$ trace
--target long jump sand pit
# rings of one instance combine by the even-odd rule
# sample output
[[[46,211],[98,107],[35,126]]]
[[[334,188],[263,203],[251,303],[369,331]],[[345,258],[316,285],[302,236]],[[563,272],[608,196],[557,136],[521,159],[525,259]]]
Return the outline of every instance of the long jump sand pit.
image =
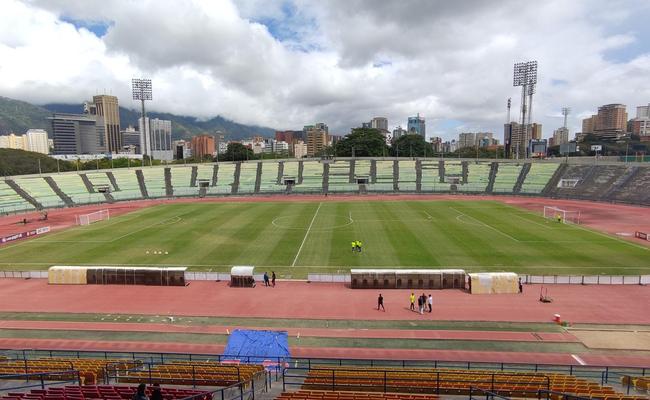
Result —
[[[570,332],[582,342],[587,347],[593,349],[624,350],[641,350],[650,351],[650,330],[644,331],[603,330],[586,330],[572,329]]]

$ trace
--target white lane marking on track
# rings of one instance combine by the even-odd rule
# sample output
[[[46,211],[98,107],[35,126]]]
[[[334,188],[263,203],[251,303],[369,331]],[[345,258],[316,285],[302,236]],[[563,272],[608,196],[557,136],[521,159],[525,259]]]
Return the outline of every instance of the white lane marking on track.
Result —
[[[585,363],[579,356],[572,354],[571,353],[572,358],[578,362],[579,364],[583,366],[586,365],[586,361]]]
[[[309,226],[296,255],[291,266],[294,267],[297,261],[303,247],[310,232],[314,222],[323,203],[321,202],[320,201],[319,205],[316,210]]]
[[[470,215],[465,214],[458,210],[453,207],[449,207],[451,209],[462,215],[472,219],[479,223],[483,226],[489,229],[491,229],[502,235],[507,237],[514,241],[519,242],[519,240],[504,232]]]

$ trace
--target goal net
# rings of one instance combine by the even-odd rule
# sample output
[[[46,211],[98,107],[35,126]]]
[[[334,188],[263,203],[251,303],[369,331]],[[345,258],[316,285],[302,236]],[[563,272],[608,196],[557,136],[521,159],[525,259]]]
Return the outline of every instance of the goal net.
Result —
[[[88,225],[99,221],[106,220],[110,220],[110,215],[109,210],[102,210],[87,214],[77,215],[76,218],[77,225]]]
[[[550,219],[564,223],[580,224],[580,211],[570,210],[565,210],[557,207],[551,206],[544,206],[544,217]]]

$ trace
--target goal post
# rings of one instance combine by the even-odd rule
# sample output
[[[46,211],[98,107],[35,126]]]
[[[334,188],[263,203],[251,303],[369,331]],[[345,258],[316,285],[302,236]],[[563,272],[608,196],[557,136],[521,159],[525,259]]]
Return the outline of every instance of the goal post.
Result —
[[[562,223],[567,223],[580,224],[580,211],[574,210],[566,210],[553,206],[544,206],[544,218],[555,220]]]
[[[76,215],[76,221],[77,225],[89,225],[95,222],[106,220],[110,220],[110,213],[108,209],[104,209],[106,210],[102,210],[87,214]]]

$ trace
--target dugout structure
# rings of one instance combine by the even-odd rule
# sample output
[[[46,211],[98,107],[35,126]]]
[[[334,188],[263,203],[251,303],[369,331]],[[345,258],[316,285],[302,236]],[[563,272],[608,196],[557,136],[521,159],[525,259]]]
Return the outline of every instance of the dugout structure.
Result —
[[[255,287],[254,270],[254,266],[232,266],[231,271],[230,278],[231,276],[230,285],[232,287],[239,287],[243,288],[246,287],[250,288]]]
[[[48,269],[48,280],[49,284],[66,284],[89,285],[93,284],[106,285],[137,285],[160,286],[185,286],[185,267],[94,267],[72,266],[53,266]]]
[[[464,289],[466,272],[461,269],[418,269],[412,270],[390,269],[351,269],[351,288],[356,289]]]
[[[469,286],[471,294],[500,294],[519,293],[519,277],[517,274],[510,272],[496,272],[494,273],[470,273],[468,278],[470,282]]]

